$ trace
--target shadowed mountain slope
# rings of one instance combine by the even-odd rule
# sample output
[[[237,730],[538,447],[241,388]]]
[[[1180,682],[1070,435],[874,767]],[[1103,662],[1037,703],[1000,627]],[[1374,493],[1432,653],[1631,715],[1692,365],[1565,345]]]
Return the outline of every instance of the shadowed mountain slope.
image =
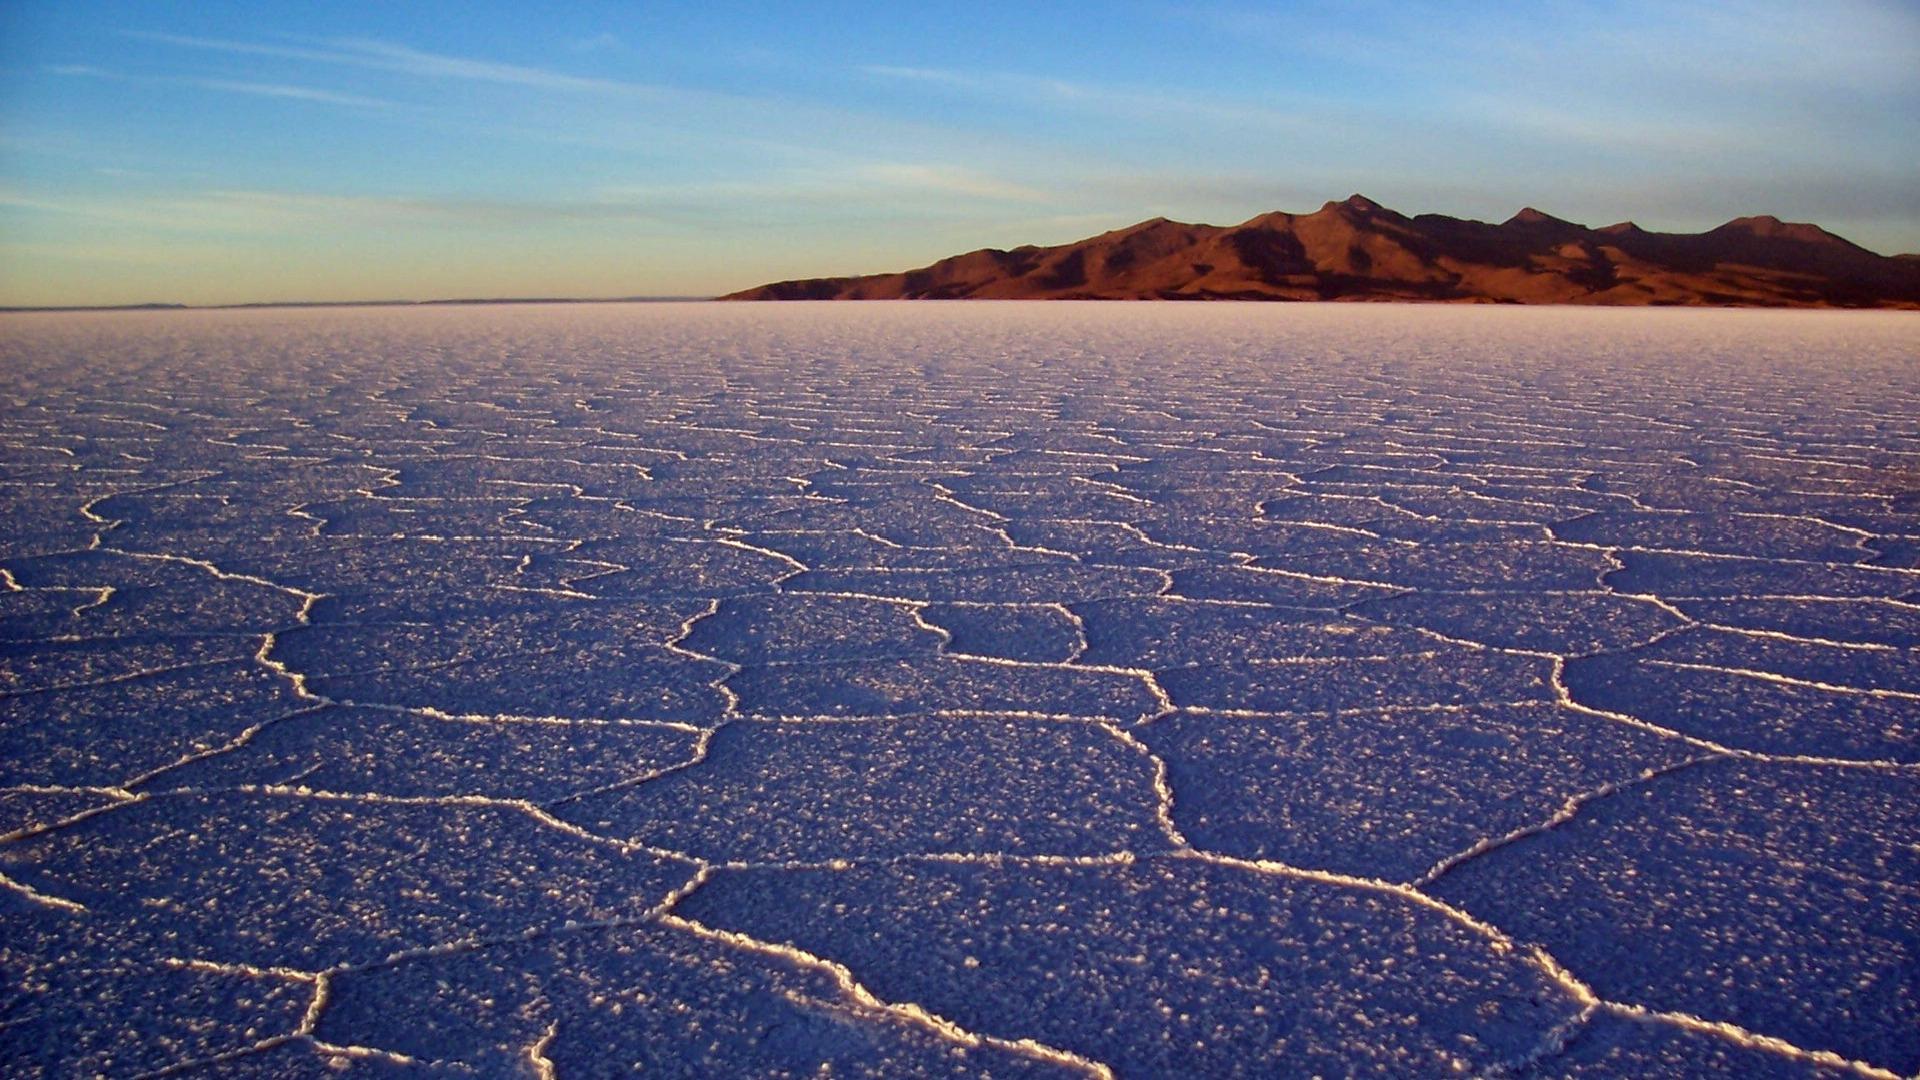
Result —
[[[1528,208],[1499,225],[1435,214],[1408,217],[1356,195],[1308,214],[1266,213],[1234,226],[1188,224],[1157,218],[1069,244],[976,250],[902,273],[776,282],[722,298],[744,300],[895,299],[1141,299],[1364,300],[1662,305],[1828,306],[1920,308],[1920,255],[1881,256],[1817,227],[1764,216],[1738,218],[1706,233],[1650,233],[1629,222],[1594,229]]]

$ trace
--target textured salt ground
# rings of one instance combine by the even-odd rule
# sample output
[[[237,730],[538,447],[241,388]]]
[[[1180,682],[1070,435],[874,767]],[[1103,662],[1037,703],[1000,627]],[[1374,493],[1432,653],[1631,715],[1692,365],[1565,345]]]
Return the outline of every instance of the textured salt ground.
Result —
[[[878,1077],[909,1075],[1060,1075],[1064,1073],[1002,1050],[957,1047],[931,1033],[882,1022],[846,1004],[832,978],[670,929],[637,927],[566,935],[543,941],[414,960],[339,978],[319,1036],[363,1040],[420,1059],[498,1076],[530,1072],[528,1048],[537,1045],[558,1076],[624,1074],[798,1076],[821,1074]]]
[[[562,816],[600,832],[721,862],[819,861],[908,855],[920,852],[1095,855],[1156,844],[1152,761],[1095,725],[981,718],[920,717],[836,723],[737,723],[716,734],[700,763],[643,785],[581,799],[560,809]]]
[[[689,918],[735,927],[815,953],[842,957],[880,996],[915,1000],[965,1026],[1021,1036],[1097,1056],[1125,1074],[1386,1070],[1416,1075],[1482,1070],[1518,1053],[1575,1007],[1542,975],[1515,956],[1494,957],[1476,935],[1436,913],[1331,885],[1280,881],[1259,874],[1187,859],[1111,867],[996,867],[911,865],[872,870],[729,875],[682,906]],[[878,917],[905,932],[875,935],[864,929]]]
[[[0,511],[0,1063],[10,1075],[682,1075],[1158,1075],[1895,1076],[1917,1069],[1919,579],[1906,556],[1920,530],[1911,320],[1865,315],[1108,306],[832,307],[797,305],[11,317],[0,330]]]
[[[499,936],[557,923],[637,916],[665,896],[682,876],[670,860],[564,834],[556,844],[544,824],[518,807],[428,800],[304,797],[296,790],[159,795],[8,846],[0,870],[86,908],[90,924],[112,923],[111,938],[130,955],[160,955],[306,970],[380,959],[393,953],[476,936]]]
[[[1920,818],[1920,776],[1847,770],[1787,769],[1723,762],[1706,764],[1603,802],[1562,830],[1530,837],[1457,869],[1436,884],[1436,894],[1550,949],[1607,997],[1646,1003],[1653,1008],[1716,1016],[1814,1048],[1846,1050],[1905,1075],[1920,1067],[1910,1034],[1920,1022],[1920,999],[1913,978],[1920,956],[1912,905],[1920,896],[1920,854],[1910,841]]]
[[[547,803],[586,788],[614,785],[691,759],[698,753],[699,733],[684,726],[650,722],[551,723],[535,716],[517,719],[327,706],[276,722],[238,749],[188,763],[149,784],[207,788],[262,782],[279,788],[296,784],[328,791],[433,798],[473,794],[489,798]]]
[[[54,706],[45,694],[0,698],[0,782],[15,785],[111,786],[174,763],[191,754],[215,750],[256,725],[283,717],[307,704],[281,678],[241,657],[225,662],[177,668],[130,679],[61,691]]]
[[[1542,704],[1490,704],[1384,713],[1308,714],[1291,717],[1180,716],[1157,722],[1142,738],[1168,764],[1170,785],[1182,795],[1173,816],[1196,846],[1251,859],[1270,859],[1392,881],[1415,881],[1447,857],[1472,847],[1481,837],[1503,835],[1552,816],[1568,798],[1689,759],[1689,747],[1568,709]]]

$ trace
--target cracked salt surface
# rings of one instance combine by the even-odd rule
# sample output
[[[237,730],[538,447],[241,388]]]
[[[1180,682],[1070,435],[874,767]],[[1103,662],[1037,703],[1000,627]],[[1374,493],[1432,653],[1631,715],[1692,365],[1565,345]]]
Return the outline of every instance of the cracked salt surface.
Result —
[[[7,316],[0,333],[0,1070],[11,1076],[572,1075],[1138,1075],[1899,1076],[1920,1070],[1920,396],[1912,320],[1879,314],[977,304],[597,307]]]

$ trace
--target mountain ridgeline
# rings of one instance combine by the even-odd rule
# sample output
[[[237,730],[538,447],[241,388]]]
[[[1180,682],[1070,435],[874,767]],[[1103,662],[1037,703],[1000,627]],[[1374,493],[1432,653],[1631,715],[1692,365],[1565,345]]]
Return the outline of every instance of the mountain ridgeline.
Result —
[[[1920,255],[1881,256],[1811,224],[1788,223],[1769,216],[1738,218],[1703,234],[1651,233],[1629,222],[1593,229],[1527,208],[1499,225],[1435,214],[1408,217],[1357,195],[1307,214],[1267,213],[1235,226],[1188,224],[1158,218],[1065,245],[978,250],[901,273],[782,281],[722,297],[729,300],[1034,299],[1315,300],[1485,302],[1545,304],[1920,308]]]

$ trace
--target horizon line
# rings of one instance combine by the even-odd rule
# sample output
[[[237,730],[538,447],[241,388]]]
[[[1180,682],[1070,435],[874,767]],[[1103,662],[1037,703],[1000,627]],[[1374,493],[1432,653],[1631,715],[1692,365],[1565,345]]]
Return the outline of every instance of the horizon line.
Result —
[[[248,301],[212,304],[196,304],[163,301],[90,305],[0,305],[0,314],[135,311],[204,311],[283,308],[477,306],[481,305],[582,304],[700,302],[716,300],[723,294],[690,295],[639,295],[612,297],[464,297],[427,299],[299,300]]]

